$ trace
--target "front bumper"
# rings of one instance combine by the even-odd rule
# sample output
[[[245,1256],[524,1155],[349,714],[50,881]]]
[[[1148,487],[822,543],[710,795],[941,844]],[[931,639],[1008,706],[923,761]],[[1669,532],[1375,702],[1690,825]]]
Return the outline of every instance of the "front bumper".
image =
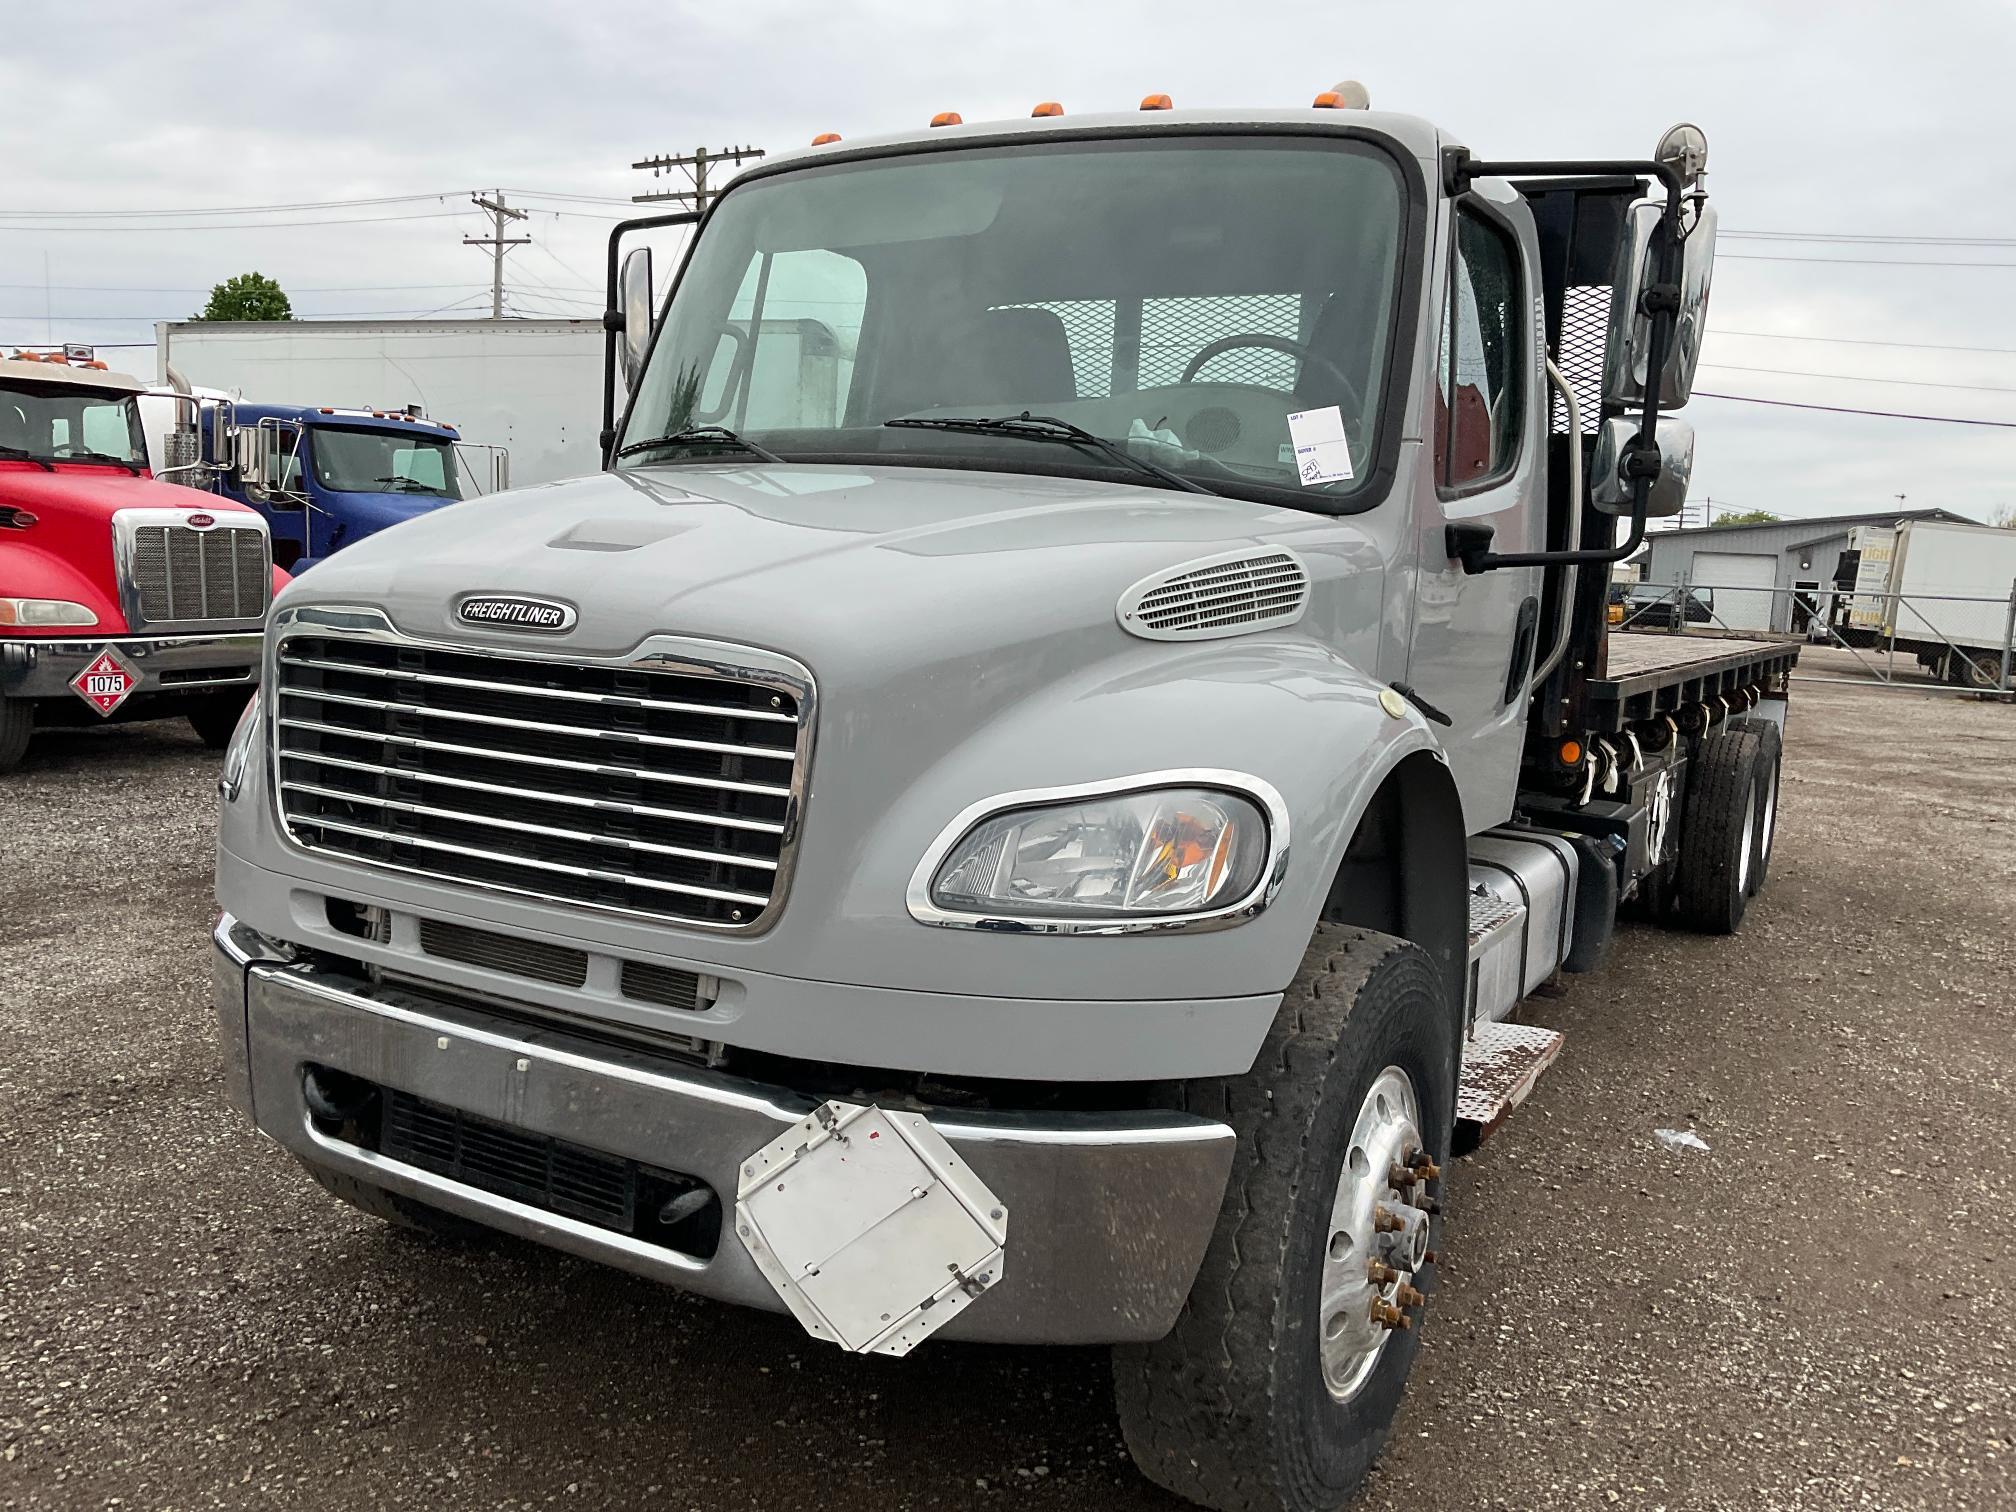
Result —
[[[257,682],[263,633],[254,630],[232,633],[165,636],[114,636],[0,639],[0,696],[23,699],[75,697],[70,682],[105,649],[115,649],[141,677],[136,693],[176,692]]]
[[[813,1097],[511,1020],[284,959],[284,951],[226,915],[215,930],[216,1006],[229,1095],[260,1129],[301,1158],[476,1221],[710,1297],[776,1312],[785,1307],[727,1224],[716,1253],[703,1259],[478,1189],[333,1137],[318,1129],[304,1100],[303,1070],[312,1063],[508,1125],[698,1177],[732,1206],[743,1159],[777,1138],[816,1105]],[[1233,1154],[1234,1132],[1222,1123],[1173,1112],[1042,1113],[925,1109],[932,1126],[1008,1206],[1012,1227],[1003,1280],[943,1329],[944,1337],[1005,1342],[1100,1343],[1157,1339],[1174,1324],[1215,1224]]]

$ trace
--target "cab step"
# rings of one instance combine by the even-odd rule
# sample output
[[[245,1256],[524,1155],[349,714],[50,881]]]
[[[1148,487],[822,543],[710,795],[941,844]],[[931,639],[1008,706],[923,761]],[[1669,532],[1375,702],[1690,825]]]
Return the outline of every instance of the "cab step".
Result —
[[[1566,1037],[1559,1032],[1520,1023],[1475,1022],[1463,1046],[1463,1061],[1456,1102],[1459,1145],[1473,1147],[1487,1137],[1523,1102],[1559,1053]]]

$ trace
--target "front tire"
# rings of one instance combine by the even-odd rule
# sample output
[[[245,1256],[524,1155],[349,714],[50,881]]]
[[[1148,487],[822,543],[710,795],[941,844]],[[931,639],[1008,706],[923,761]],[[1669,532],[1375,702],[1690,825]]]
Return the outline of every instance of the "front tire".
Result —
[[[225,694],[210,695],[187,715],[189,723],[208,749],[221,750],[227,746],[251,695],[247,692],[241,695]]]
[[[357,1178],[296,1156],[302,1166],[325,1191],[354,1208],[397,1229],[457,1244],[482,1243],[494,1237],[494,1231],[476,1222],[430,1207]]]
[[[0,774],[13,770],[24,757],[34,725],[34,707],[31,702],[19,699],[0,698]]]
[[[1218,1512],[1329,1512],[1344,1505],[1363,1481],[1390,1431],[1418,1345],[1425,1294],[1432,1290],[1440,1176],[1453,1127],[1454,1013],[1430,958],[1409,942],[1363,929],[1321,924],[1250,1073],[1184,1084],[1182,1105],[1229,1121],[1239,1138],[1217,1228],[1177,1325],[1163,1341],[1115,1349],[1116,1402],[1128,1446],[1143,1473],[1167,1489]]]

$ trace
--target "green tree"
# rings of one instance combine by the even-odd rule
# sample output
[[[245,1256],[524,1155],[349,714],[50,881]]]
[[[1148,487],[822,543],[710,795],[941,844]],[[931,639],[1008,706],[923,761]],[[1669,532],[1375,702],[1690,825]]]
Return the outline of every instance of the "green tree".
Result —
[[[1770,523],[1780,520],[1780,516],[1767,510],[1756,509],[1727,513],[1711,521],[1712,527],[1718,527]]]
[[[214,286],[203,309],[192,318],[199,321],[282,321],[293,319],[290,300],[277,282],[257,272],[249,272],[228,279]]]

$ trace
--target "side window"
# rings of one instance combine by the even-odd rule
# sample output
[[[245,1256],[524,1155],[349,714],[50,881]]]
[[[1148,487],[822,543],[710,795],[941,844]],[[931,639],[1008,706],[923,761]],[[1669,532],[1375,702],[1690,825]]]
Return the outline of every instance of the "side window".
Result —
[[[123,406],[110,404],[93,404],[85,407],[80,415],[84,449],[126,458],[132,452],[132,442],[127,420],[127,411]]]
[[[1463,488],[1508,471],[1516,461],[1525,401],[1523,337],[1520,323],[1524,305],[1516,245],[1507,234],[1478,215],[1459,213],[1454,277],[1443,316],[1436,415],[1437,481],[1442,488]]]
[[[761,255],[750,266],[730,310],[728,322],[699,387],[697,419],[757,430],[839,426],[844,417],[867,295],[865,270],[857,260],[822,248]]]

